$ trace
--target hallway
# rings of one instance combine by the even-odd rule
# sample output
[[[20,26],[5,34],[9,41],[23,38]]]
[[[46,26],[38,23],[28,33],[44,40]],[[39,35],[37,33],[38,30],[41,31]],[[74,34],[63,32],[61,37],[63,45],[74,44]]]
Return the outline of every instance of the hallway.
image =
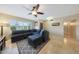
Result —
[[[64,37],[62,36],[63,37],[56,35],[55,36],[52,32],[50,35],[50,40],[46,45],[39,53],[48,53],[46,54],[51,53],[51,54],[54,53],[79,53],[79,40],[77,40],[76,35],[76,23],[73,19],[73,21],[67,22],[64,24],[64,30],[63,28],[64,32]]]

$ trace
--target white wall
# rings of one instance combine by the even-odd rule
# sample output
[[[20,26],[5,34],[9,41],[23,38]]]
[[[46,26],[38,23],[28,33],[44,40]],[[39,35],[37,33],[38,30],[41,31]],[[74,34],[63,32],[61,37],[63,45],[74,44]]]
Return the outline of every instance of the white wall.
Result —
[[[64,36],[64,22],[70,21],[75,19],[76,21],[77,19],[76,24],[76,37],[78,41],[79,39],[79,14],[75,14],[77,15],[72,15],[70,16],[57,18],[53,19],[53,21],[47,21],[46,24],[45,29],[47,29],[50,33],[55,34],[59,36],[65,37]],[[59,26],[51,26],[52,22],[60,22],[62,24]]]
[[[53,35],[53,36],[56,35],[54,36],[59,36],[64,37],[64,33],[63,26],[63,20],[59,18],[55,19],[52,20],[54,21],[51,21],[49,20],[45,22],[44,28],[49,31],[49,33]],[[55,22],[59,22],[61,24],[58,26],[53,26],[51,25]]]
[[[56,19],[54,19],[54,21],[49,22],[50,28],[49,26],[49,31],[54,34],[57,35],[64,36],[64,32],[63,27],[62,20],[58,19],[60,20],[56,21]],[[61,24],[58,26],[52,26],[52,25],[54,22],[59,22]]]
[[[79,21],[77,22],[76,31],[76,37],[78,41],[79,39]]]
[[[6,39],[10,39],[11,35],[11,30],[9,26],[7,26],[8,22],[8,19],[6,18],[7,19],[3,18],[0,18],[0,26],[3,22],[4,25],[3,28],[3,35],[7,36],[6,37]],[[0,36],[1,34],[1,26],[0,28]]]

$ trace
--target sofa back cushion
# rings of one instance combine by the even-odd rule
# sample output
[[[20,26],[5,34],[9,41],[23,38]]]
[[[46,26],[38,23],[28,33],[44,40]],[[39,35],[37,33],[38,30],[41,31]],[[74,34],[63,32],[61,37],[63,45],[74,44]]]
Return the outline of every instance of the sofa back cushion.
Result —
[[[44,30],[41,30],[40,33],[41,37],[43,34]]]
[[[46,30],[44,30],[42,34],[42,37],[44,41],[50,40],[49,39],[49,32]]]
[[[26,30],[15,30],[17,31],[12,31],[12,35],[18,34],[25,33],[28,31]]]

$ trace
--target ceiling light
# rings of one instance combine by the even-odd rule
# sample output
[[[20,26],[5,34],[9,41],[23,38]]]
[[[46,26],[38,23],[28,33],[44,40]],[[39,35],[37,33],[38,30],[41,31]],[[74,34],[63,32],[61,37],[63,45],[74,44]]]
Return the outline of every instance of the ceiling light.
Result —
[[[76,23],[70,23],[70,25],[76,25]]]
[[[65,22],[64,25],[67,25],[69,23]]]
[[[36,11],[32,11],[32,15],[37,15],[37,12]]]
[[[64,44],[67,44],[67,38],[64,38]]]
[[[53,20],[54,18],[50,16],[51,17],[47,17],[47,20]]]

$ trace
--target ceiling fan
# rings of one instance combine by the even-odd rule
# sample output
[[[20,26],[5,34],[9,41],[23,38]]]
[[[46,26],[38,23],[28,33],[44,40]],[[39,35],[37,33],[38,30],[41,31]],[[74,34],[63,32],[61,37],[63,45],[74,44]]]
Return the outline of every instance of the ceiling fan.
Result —
[[[45,13],[38,11],[38,10],[40,6],[38,3],[37,5],[33,6],[31,10],[27,8],[24,6],[23,7],[27,10],[31,11],[32,12],[27,14],[31,15],[34,15],[36,17],[39,15],[37,14],[43,15]]]

